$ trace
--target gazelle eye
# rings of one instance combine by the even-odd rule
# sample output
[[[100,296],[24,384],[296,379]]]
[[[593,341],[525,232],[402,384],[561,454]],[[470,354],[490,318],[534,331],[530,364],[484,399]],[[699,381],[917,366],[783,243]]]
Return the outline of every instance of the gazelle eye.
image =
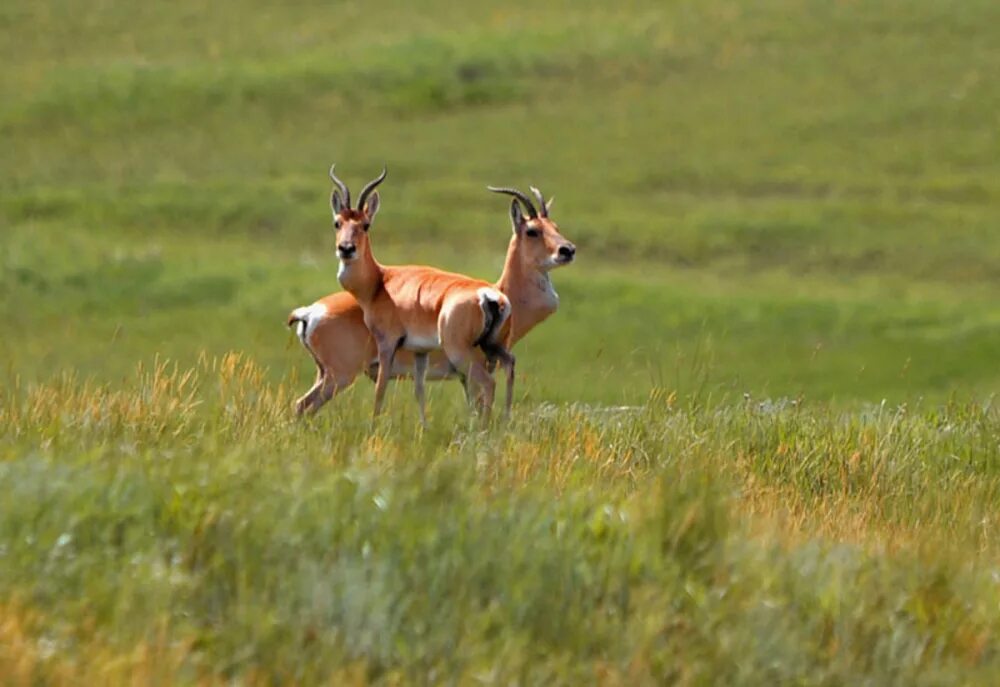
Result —
[[[337,218],[334,222],[334,225],[336,229],[339,229],[341,225],[341,221],[338,219]]]
[[[370,222],[366,222],[363,224],[363,228],[366,232],[368,231],[370,226]]]
[[[537,238],[540,234],[540,232],[536,229],[530,228],[526,230],[526,234],[528,237]]]

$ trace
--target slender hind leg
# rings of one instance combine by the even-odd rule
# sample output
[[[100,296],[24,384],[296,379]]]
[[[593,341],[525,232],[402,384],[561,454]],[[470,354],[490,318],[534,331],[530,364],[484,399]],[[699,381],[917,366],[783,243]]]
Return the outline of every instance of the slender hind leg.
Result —
[[[506,357],[510,357],[505,348],[493,342],[509,311],[509,303],[502,295],[489,289],[480,289],[474,299],[465,297],[448,303],[443,308],[438,321],[439,338],[445,353],[454,368],[466,378],[467,397],[472,397],[484,420],[488,420],[494,400],[496,384],[491,374],[494,364],[494,349],[498,349]],[[508,385],[508,393],[512,393],[512,388]]]
[[[462,387],[465,398],[468,405],[472,406],[474,400],[470,394],[470,388],[469,390],[467,375],[456,370],[457,378]]]
[[[493,378],[489,373],[487,368],[481,361],[475,361],[470,365],[469,374],[470,379],[475,381],[481,392],[478,401],[480,412],[484,420],[489,420],[495,395],[495,382]]]
[[[301,398],[297,401],[295,407],[297,415],[314,414],[338,393],[351,385],[357,374],[343,371],[338,374],[320,372],[314,386]]]
[[[477,349],[445,349],[451,363],[465,380],[466,396],[470,403],[485,419],[489,417],[495,391],[495,383],[488,371],[484,357]]]
[[[506,393],[504,415],[505,419],[509,418],[512,410],[514,381],[515,377],[515,366],[516,360],[514,355],[508,349],[501,347],[497,347],[492,353],[491,360],[497,360],[502,368],[506,370]]]
[[[426,428],[427,424],[426,420],[425,401],[425,381],[428,359],[427,353],[414,353],[414,371],[415,393],[418,402],[421,425]]]
[[[308,410],[312,408],[319,396],[323,385],[324,376],[323,367],[317,364],[317,375],[314,385],[302,396],[296,401],[294,406],[296,415],[300,416]]]

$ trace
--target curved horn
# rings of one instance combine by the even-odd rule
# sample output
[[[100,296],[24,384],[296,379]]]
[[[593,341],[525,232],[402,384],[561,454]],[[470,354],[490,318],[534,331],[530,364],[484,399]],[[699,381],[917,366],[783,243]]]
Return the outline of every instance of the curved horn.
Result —
[[[542,193],[537,187],[529,186],[530,190],[535,197],[539,205],[539,213],[543,218],[548,216],[548,209]]]
[[[333,164],[330,169],[329,174],[332,181],[339,189],[343,195],[344,204],[347,208],[351,208],[351,199],[350,192],[345,183],[334,174],[335,164]]]
[[[529,197],[525,194],[517,189],[506,187],[499,187],[487,186],[487,189],[492,192],[510,195],[520,200],[525,207],[531,219],[538,218],[538,212]]]
[[[360,194],[358,202],[358,209],[363,210],[367,199],[371,192],[375,190],[377,186],[383,182],[386,177],[387,173],[385,165],[380,175],[365,185]]]

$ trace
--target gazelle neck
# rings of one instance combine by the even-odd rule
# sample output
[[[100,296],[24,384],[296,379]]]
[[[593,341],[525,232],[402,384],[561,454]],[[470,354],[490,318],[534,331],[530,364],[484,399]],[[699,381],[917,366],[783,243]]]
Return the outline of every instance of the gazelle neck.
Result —
[[[559,304],[559,298],[553,287],[548,271],[522,265],[516,250],[516,236],[510,242],[502,274],[496,284],[497,288],[507,296],[512,305],[510,346],[529,332],[529,331],[556,311]]]
[[[356,259],[349,262],[340,261],[338,272],[338,279],[342,287],[351,294],[362,304],[370,303],[382,285],[383,275],[382,267],[374,258],[370,251],[366,251]]]

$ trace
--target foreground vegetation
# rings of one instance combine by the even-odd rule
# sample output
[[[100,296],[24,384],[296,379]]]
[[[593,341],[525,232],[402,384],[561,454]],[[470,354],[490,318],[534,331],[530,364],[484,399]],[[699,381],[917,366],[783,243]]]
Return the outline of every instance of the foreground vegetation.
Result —
[[[993,0],[562,2],[202,2],[140,3],[7,0],[0,8],[0,684],[43,684],[997,684],[1000,673],[998,562],[1000,271],[1000,6]],[[554,273],[561,311],[518,346],[518,398],[511,424],[484,428],[470,421],[456,384],[431,387],[431,428],[419,431],[409,386],[395,385],[384,421],[370,425],[371,384],[363,380],[309,422],[294,422],[289,409],[314,370],[283,322],[288,311],[337,288],[327,202],[331,161],[354,183],[390,166],[374,238],[385,262],[419,261],[495,278],[509,231],[505,203],[484,191],[485,184],[536,184],[558,198],[552,215],[579,249],[577,264]]]
[[[463,683],[901,684],[992,683],[1000,670],[996,582],[1000,415],[994,407],[955,404],[939,410],[874,407],[860,413],[753,399],[721,404],[655,393],[638,408],[536,407],[503,428],[456,427],[443,411],[422,434],[412,413],[397,409],[370,433],[367,397],[338,405],[324,417],[302,424],[288,418],[289,389],[269,386],[254,364],[234,355],[191,371],[153,368],[121,389],[82,386],[69,378],[5,398],[0,423],[0,490],[15,497],[0,501],[2,611],[0,671],[16,683],[201,682],[344,684],[457,681]]]

